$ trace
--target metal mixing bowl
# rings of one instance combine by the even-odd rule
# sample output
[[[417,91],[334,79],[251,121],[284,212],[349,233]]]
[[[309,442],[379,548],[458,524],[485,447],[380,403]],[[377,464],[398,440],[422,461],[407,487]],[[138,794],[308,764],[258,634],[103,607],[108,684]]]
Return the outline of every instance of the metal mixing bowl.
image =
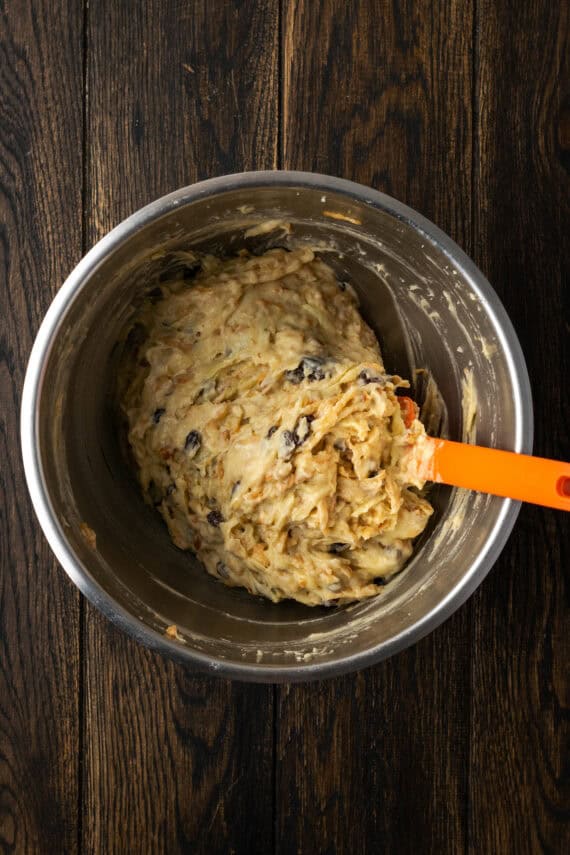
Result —
[[[374,599],[341,609],[311,609],[292,602],[275,605],[214,581],[190,555],[175,548],[159,515],[145,506],[121,452],[114,410],[114,381],[118,342],[141,294],[179,246],[230,251],[248,242],[259,250],[265,241],[289,245],[307,242],[317,247],[359,291],[364,316],[378,332],[386,351],[387,367],[412,371],[414,361],[434,378],[446,404],[450,438],[464,438],[469,409],[464,394],[470,376],[478,399],[477,442],[528,453],[532,445],[532,407],[527,370],[514,330],[494,291],[474,264],[446,235],[417,213],[385,195],[337,178],[294,172],[258,172],[223,177],[178,190],[135,213],[99,242],[73,271],[57,295],[39,331],[28,365],[21,414],[22,448],[28,485],[39,521],[60,563],[85,595],[113,621],[143,643],[185,661],[234,678],[263,681],[300,680],[345,672],[373,663],[411,644],[445,620],[479,585],[503,548],[520,507],[507,500],[437,486],[431,496],[436,509],[430,529],[420,538],[409,566]],[[269,219],[289,222],[293,232],[286,237],[277,224],[254,238],[248,230]],[[164,635],[167,626],[177,626],[177,639]]]

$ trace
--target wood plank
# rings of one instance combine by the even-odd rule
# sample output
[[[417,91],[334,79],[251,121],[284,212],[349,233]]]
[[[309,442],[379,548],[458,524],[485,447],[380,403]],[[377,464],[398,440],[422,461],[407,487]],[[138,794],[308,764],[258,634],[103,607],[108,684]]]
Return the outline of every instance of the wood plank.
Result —
[[[283,0],[284,61],[283,74],[284,168],[302,168],[352,178],[396,197],[430,217],[466,249],[470,244],[472,70],[471,65],[473,2],[414,0],[396,3],[391,0],[316,0]]]
[[[363,673],[314,685],[279,688],[277,739],[277,849],[281,852],[464,852],[467,826],[470,609],[468,605],[428,638],[402,654]],[[471,246],[472,71],[471,62],[473,3],[371,2],[364,0],[291,0],[283,10],[284,54],[284,166],[289,168],[312,169],[353,179],[388,192],[432,218],[469,251]]]
[[[476,258],[503,300],[520,337],[530,374],[536,418],[535,453],[542,455],[570,459],[568,380],[570,370],[568,284],[570,277],[569,231],[570,169],[570,11],[567,4],[540,0],[518,4],[480,0],[478,12],[478,72],[477,93],[480,164],[476,177],[477,224]],[[507,550],[474,600],[475,618],[469,844],[472,852],[562,852],[570,850],[570,805],[567,774],[568,716],[568,663],[570,659],[570,624],[565,600],[570,562],[568,515],[525,506]]]
[[[87,853],[268,852],[272,845],[272,732],[273,698],[272,687],[239,685],[197,676],[134,644],[89,608],[86,637],[85,760],[85,813],[83,842]],[[261,0],[248,4],[247,15],[232,4],[214,4],[201,0],[185,5],[146,0],[136,5],[105,0],[89,8],[89,174],[88,225],[92,242],[134,209],[177,187],[211,175],[276,165],[277,135],[277,2]]]
[[[19,411],[24,372],[33,338],[53,295],[81,254],[82,7],[64,0],[40,0],[34,3],[2,4],[0,11],[0,385],[2,404],[0,411],[0,492],[2,499],[0,525],[0,851],[34,853],[50,851],[76,852],[78,837],[78,801],[79,595],[53,558],[36,521],[26,489],[19,447]]]

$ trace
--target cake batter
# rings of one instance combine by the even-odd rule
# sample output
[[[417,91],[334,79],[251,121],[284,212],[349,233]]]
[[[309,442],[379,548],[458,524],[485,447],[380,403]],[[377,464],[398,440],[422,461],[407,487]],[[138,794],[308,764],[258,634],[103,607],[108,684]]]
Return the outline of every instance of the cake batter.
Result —
[[[308,247],[290,251],[274,249],[257,258],[244,253],[230,261],[181,253],[178,260],[187,272],[153,286],[137,319],[133,360],[123,379],[122,404],[128,423],[128,437],[145,497],[161,512],[176,546],[195,552],[210,574],[230,586],[238,586],[276,602],[287,597],[309,605],[343,604],[376,595],[412,554],[412,541],[424,530],[433,508],[417,492],[425,485],[418,474],[425,432],[412,401],[395,393],[408,382],[385,373],[377,340],[358,312],[356,294]]]

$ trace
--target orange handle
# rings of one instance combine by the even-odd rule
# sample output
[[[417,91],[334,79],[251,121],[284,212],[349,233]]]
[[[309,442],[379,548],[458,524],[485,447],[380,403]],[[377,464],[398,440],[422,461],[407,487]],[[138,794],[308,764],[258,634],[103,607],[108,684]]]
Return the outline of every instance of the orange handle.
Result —
[[[440,439],[432,439],[434,452],[429,468],[427,479],[473,490],[533,503],[570,512],[570,463],[552,460]]]

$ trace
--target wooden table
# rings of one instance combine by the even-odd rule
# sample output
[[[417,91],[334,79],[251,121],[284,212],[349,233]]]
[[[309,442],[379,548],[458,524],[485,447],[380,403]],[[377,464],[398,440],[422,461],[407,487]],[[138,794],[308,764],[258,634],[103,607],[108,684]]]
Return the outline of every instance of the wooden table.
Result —
[[[51,555],[30,508],[19,454],[18,413],[25,363],[43,314],[64,278],[89,247],[130,212],[170,190],[206,177],[242,170],[285,168],[312,170],[348,177],[392,194],[434,220],[474,257],[501,297],[521,339],[532,381],[536,418],[536,454],[569,457],[568,251],[570,142],[569,7],[565,0],[139,0],[4,0],[0,5],[0,215],[2,444],[0,542],[0,853],[283,853],[525,853],[570,851],[568,787],[568,608],[569,528],[564,514],[525,506],[505,552],[481,588],[446,624],[408,651],[362,673],[311,685],[253,686],[202,677],[142,648],[111,626],[78,593]]]

